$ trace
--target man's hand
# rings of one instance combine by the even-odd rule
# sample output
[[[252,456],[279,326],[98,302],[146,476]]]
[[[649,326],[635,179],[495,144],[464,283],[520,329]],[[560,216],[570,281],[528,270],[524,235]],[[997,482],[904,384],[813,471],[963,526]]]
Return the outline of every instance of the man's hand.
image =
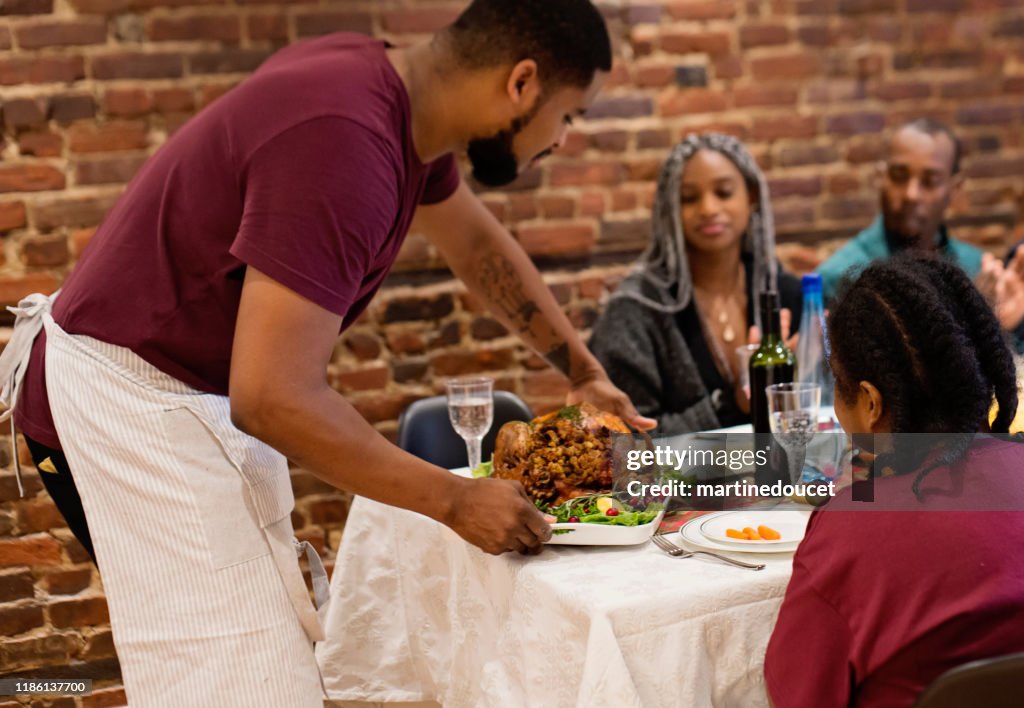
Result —
[[[522,553],[536,553],[540,551],[543,543],[551,537],[552,531],[542,514],[530,500],[519,482],[497,479],[463,479],[456,487],[456,495],[453,500],[451,517],[445,523],[464,539],[488,553],[496,555],[509,551],[518,551]]]
[[[1003,275],[1005,270],[1001,261],[996,258],[989,253],[984,253],[982,257],[982,262],[981,269],[975,279],[975,285],[992,307],[995,309],[997,302],[997,292],[999,280]]]
[[[638,430],[645,431],[653,430],[657,424],[655,420],[641,416],[633,405],[628,396],[615,386],[602,371],[582,380],[574,383],[567,397],[567,405],[587,401],[602,410],[616,414]]]
[[[1004,269],[996,284],[994,309],[1003,329],[1007,331],[1015,331],[1024,319],[1024,248],[1019,248],[1010,262]]]

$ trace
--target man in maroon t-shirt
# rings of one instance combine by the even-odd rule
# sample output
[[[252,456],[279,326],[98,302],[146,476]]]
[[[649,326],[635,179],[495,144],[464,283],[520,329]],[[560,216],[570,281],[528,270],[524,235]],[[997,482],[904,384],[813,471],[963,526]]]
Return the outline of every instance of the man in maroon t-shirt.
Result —
[[[510,328],[571,380],[570,401],[588,401],[650,428],[590,354],[518,243],[460,180],[452,152],[467,152],[476,180],[489,187],[506,183],[563,142],[568,126],[589,107],[612,65],[609,34],[590,0],[475,0],[452,26],[406,49],[356,35],[335,34],[282,49],[242,84],[200,113],[144,165],[95,236],[52,306],[52,321],[43,314],[20,323],[25,331],[46,321],[47,336],[36,337],[16,416],[53,496],[102,569],[127,687],[134,700],[157,701],[154,683],[189,680],[187,665],[208,667],[199,695],[219,695],[210,678],[221,654],[267,658],[238,644],[218,647],[213,635],[226,631],[194,620],[196,642],[183,641],[170,652],[151,631],[137,605],[175,606],[151,576],[178,562],[191,569],[201,539],[182,535],[202,512],[176,506],[210,501],[179,492],[167,470],[179,470],[196,440],[174,438],[187,417],[146,438],[154,419],[128,403],[167,396],[155,417],[180,405],[193,410],[228,456],[236,455],[253,497],[246,508],[266,527],[277,524],[286,503],[246,466],[264,453],[236,451],[239,429],[324,479],[334,487],[425,514],[489,553],[538,550],[551,530],[517,484],[501,480],[465,480],[392,446],[327,384],[325,372],[339,333],[352,323],[381,286],[414,217],[455,273]],[[268,678],[261,704],[304,704]],[[265,665],[299,661],[282,645]],[[184,457],[160,458],[157,448],[167,442]],[[147,572],[148,549],[159,548],[164,558]],[[234,529],[220,517],[205,520],[229,535]]]

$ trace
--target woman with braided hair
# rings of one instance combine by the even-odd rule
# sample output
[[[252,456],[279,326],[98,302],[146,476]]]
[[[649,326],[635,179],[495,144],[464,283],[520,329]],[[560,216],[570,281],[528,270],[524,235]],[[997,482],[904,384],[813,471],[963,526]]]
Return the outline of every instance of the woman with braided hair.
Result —
[[[769,695],[777,708],[812,706],[910,706],[925,687],[945,671],[970,661],[1024,651],[1024,446],[1005,435],[1019,402],[1013,357],[993,311],[966,275],[956,264],[922,254],[906,254],[872,265],[841,292],[830,318],[831,365],[835,376],[835,410],[840,423],[857,444],[876,454],[869,495],[857,496],[849,487],[813,513],[793,562],[793,574],[766,653],[765,674]]]
[[[612,298],[594,329],[591,347],[614,383],[629,395],[641,414],[658,420],[658,434],[668,435],[749,423],[749,401],[740,384],[736,349],[757,335],[753,328],[760,325],[755,285],[769,284],[781,294],[784,332],[788,321],[799,322],[802,295],[799,280],[779,270],[774,253],[774,229],[767,182],[754,159],[736,138],[714,133],[689,136],[675,147],[661,169],[652,218],[652,240],[635,267]]]

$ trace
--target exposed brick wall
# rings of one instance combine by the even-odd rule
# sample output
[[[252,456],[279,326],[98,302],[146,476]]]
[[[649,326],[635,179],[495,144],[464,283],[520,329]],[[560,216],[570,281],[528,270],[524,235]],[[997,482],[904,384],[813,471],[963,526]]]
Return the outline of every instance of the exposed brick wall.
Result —
[[[482,196],[542,266],[557,296],[579,328],[585,331],[645,239],[654,178],[667,147],[691,130],[721,128],[745,139],[770,176],[783,259],[798,271],[813,268],[824,253],[872,219],[877,200],[872,185],[873,164],[882,154],[883,130],[918,115],[935,115],[957,126],[968,146],[966,191],[953,210],[957,234],[999,253],[1008,243],[1024,192],[1024,4],[1019,0],[625,0],[603,3],[620,55],[607,90],[560,154],[507,189]],[[265,4],[257,0],[0,0],[0,306],[13,303],[26,293],[56,289],[116,197],[143,161],[185,120],[241,80],[278,46],[336,29],[369,32],[401,41],[423,35],[453,18],[465,2],[438,0],[332,0]],[[555,405],[565,386],[539,359],[522,348],[447,276],[437,255],[421,236],[410,236],[387,289],[338,345],[330,379],[384,434],[394,434],[398,414],[412,399],[438,391],[444,375],[485,370],[540,409]],[[113,705],[123,700],[98,576],[63,527],[34,473],[29,476],[29,498],[18,501],[11,472],[0,473],[0,672],[101,678],[107,688],[84,705]],[[348,501],[305,472],[293,475],[298,503],[294,518],[298,533],[331,555],[340,538]]]

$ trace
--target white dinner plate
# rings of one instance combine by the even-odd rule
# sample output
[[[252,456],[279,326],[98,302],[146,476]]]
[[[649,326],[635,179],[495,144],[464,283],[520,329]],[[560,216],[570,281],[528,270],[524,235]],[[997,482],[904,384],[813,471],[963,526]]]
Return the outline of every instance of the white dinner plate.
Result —
[[[782,532],[781,523],[784,518],[790,521],[797,517],[804,528],[811,512],[797,511],[747,512],[741,511],[725,511],[695,518],[680,528],[679,532],[684,541],[693,546],[710,550],[752,553],[790,553],[796,550],[800,540],[792,540],[782,543],[759,544],[755,542],[746,542],[742,545],[726,543],[722,541],[714,540],[705,536],[701,531],[701,525],[716,517],[726,517],[739,514],[749,515],[756,513],[758,517],[769,516],[769,523],[760,522]],[[727,527],[736,528],[729,520]]]
[[[560,523],[552,524],[552,531],[563,531],[563,533],[555,533],[547,543],[551,545],[618,545],[623,546],[640,544],[645,542],[655,533],[665,513],[660,511],[657,516],[649,523],[637,526],[618,526],[588,523]]]
[[[806,527],[807,517],[802,511],[748,511],[736,510],[703,517],[699,528],[702,535],[709,540],[729,545],[744,546],[768,546],[798,543],[803,539]],[[729,538],[726,533],[727,529],[741,530],[747,527],[756,529],[762,525],[767,526],[780,533],[779,540],[750,540]]]

